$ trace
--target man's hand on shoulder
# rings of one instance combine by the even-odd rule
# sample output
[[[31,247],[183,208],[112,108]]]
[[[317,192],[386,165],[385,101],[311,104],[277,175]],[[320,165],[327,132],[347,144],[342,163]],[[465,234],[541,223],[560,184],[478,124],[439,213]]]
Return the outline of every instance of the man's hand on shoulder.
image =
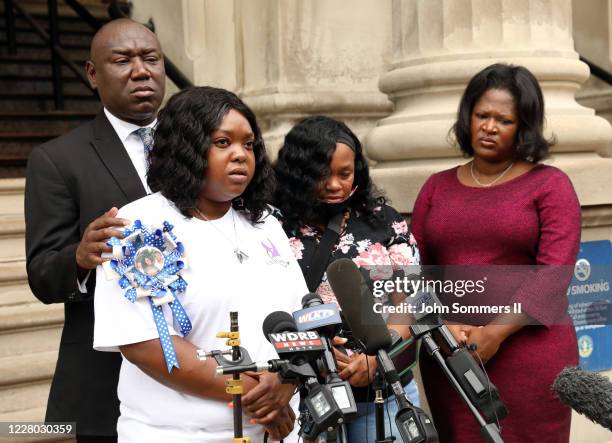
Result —
[[[123,238],[123,234],[119,229],[131,224],[128,220],[116,217],[118,209],[114,207],[93,221],[88,225],[78,246],[76,252],[76,262],[79,270],[89,270],[94,269],[105,261],[100,255],[104,252],[112,252],[112,248],[106,244],[106,241],[112,237]]]

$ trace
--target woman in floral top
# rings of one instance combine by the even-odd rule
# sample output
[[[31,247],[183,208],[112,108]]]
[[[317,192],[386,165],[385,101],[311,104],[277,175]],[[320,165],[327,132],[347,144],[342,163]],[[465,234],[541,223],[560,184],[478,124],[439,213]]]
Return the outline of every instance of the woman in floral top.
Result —
[[[330,219],[341,216],[340,237],[324,260],[326,265],[339,258],[350,258],[360,267],[369,269],[369,286],[373,287],[373,280],[389,278],[401,272],[401,267],[419,264],[419,253],[413,236],[409,233],[407,223],[397,211],[386,204],[384,196],[377,191],[370,178],[368,166],[358,139],[344,123],[322,116],[314,116],[301,121],[287,134],[276,164],[277,187],[275,203],[282,215],[283,226],[290,240],[291,247],[310,286],[322,299],[324,303],[336,303],[336,299],[325,274],[313,283],[309,277],[317,249]],[[372,402],[374,394],[370,385],[376,370],[376,359],[361,354],[346,355],[336,350],[340,378],[350,381],[358,407],[358,416],[348,424],[348,442],[371,442],[375,437],[375,417]],[[408,373],[403,380],[411,401],[419,405],[418,395],[412,374]],[[390,414],[393,434],[399,436],[394,420],[396,409],[394,398],[386,399]],[[405,338],[409,333],[407,326],[391,326]],[[389,302],[384,297],[381,302]]]

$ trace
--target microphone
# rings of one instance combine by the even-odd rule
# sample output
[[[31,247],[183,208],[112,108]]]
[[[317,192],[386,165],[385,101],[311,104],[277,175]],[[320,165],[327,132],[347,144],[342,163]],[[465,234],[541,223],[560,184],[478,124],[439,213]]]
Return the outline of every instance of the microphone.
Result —
[[[263,323],[262,328],[263,334],[274,347],[279,356],[283,358],[287,358],[293,365],[300,366],[309,362],[318,356],[327,349],[326,345],[319,335],[316,331],[299,331],[293,318],[289,313],[282,311],[275,311],[267,316]]]
[[[410,403],[401,383],[398,373],[386,350],[392,347],[392,337],[382,317],[374,311],[374,302],[373,297],[358,268],[352,260],[344,258],[332,262],[327,269],[327,277],[347,321],[356,340],[363,345],[366,354],[376,356],[378,365],[378,371],[391,387],[395,396],[399,411],[396,415],[395,421],[403,441],[409,443],[428,443],[438,442],[437,432],[431,420],[422,409],[416,407]]]
[[[327,345],[328,338],[313,330],[299,331],[293,317],[288,313],[281,311],[277,311],[268,315],[264,321],[262,329],[265,336],[274,346],[279,356],[288,358],[288,360],[281,360],[273,370],[280,373],[282,382],[298,382],[307,389],[308,394],[303,400],[306,410],[302,412],[300,419],[301,425],[300,434],[309,439],[314,439],[324,430],[333,429],[344,422],[345,416],[343,410],[346,406],[345,399],[341,394],[352,394],[349,386],[344,386],[345,382],[326,384],[320,384],[316,373],[312,365],[312,360],[318,359],[323,356],[325,363],[330,359],[329,353],[335,367],[335,360]],[[349,403],[348,412],[356,412],[356,403]],[[272,359],[268,364],[275,365]]]
[[[342,319],[339,311],[335,303],[324,304],[318,294],[308,293],[302,299],[302,305],[303,309],[294,312],[293,315],[298,331],[316,330],[320,333],[333,337],[337,332],[342,324]]]
[[[382,316],[374,311],[374,302],[373,297],[358,268],[352,260],[344,258],[333,261],[327,269],[328,280],[341,307],[353,336],[363,346],[365,354],[376,356],[378,351],[389,349],[392,344],[391,336]]]
[[[608,429],[612,430],[612,382],[605,377],[599,374],[585,371],[578,367],[567,367],[562,370],[553,383],[552,388],[562,402],[580,414],[585,416],[592,421]]]
[[[275,333],[283,331],[297,332],[297,327],[295,322],[292,316],[286,312],[282,311],[276,311],[269,314],[264,320],[262,327],[263,332],[266,337],[271,333]]]
[[[297,324],[298,330],[310,330],[314,329],[331,337],[338,336],[346,339],[345,348],[350,349],[356,348],[355,340],[346,320],[343,312],[339,310],[337,304],[333,303],[324,304],[318,294],[310,293],[303,297],[302,301],[303,309],[292,313]],[[322,327],[326,328],[322,331]]]
[[[350,384],[339,377],[336,360],[333,350],[332,338],[341,330],[342,322],[336,303],[324,304],[318,294],[310,293],[304,296],[302,300],[303,309],[293,313],[299,331],[315,331],[319,333],[325,346],[322,355],[313,362],[317,373],[324,377],[325,384],[329,387],[336,401],[342,410],[345,420],[350,420],[357,412],[357,407]]]

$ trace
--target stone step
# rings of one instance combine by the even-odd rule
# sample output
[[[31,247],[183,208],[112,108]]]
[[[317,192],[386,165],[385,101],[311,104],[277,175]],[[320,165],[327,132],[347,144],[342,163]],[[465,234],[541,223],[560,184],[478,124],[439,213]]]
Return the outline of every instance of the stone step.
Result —
[[[16,41],[18,49],[23,48],[32,48],[45,49],[49,50],[49,45],[41,39],[38,41],[29,41],[25,40],[21,41],[19,39],[16,35]],[[69,42],[67,43],[62,43],[61,45],[64,50],[69,52],[72,50],[85,51],[89,51],[90,45],[86,43],[80,42]],[[7,50],[8,43],[6,38],[0,38],[0,50]]]
[[[47,44],[42,43],[36,44],[31,43],[26,45],[20,44],[17,45],[17,55],[24,57],[39,58],[49,59],[50,55],[50,49]],[[85,44],[80,44],[75,48],[73,44],[69,47],[62,44],[62,48],[69,58],[75,60],[86,60],[89,56],[89,47]],[[10,55],[6,43],[0,42],[0,55]]]
[[[45,65],[50,64],[51,60],[51,56],[48,51],[44,56],[38,57],[33,57],[19,54],[15,55],[8,55],[4,54],[0,56],[0,64],[5,65],[18,64],[22,64]],[[77,65],[84,66],[87,57],[80,59],[70,59]]]
[[[11,69],[3,69],[0,73],[0,81],[6,81],[6,82],[19,80],[26,81],[41,82],[52,81],[52,76],[51,71],[45,73],[46,67],[42,65],[36,69],[38,69],[38,71],[27,74],[18,74],[9,72]],[[68,82],[81,82],[77,77],[73,71],[69,70],[64,66],[62,72],[62,79]]]
[[[21,305],[1,307],[0,311],[0,334],[17,331],[36,328],[47,328],[51,325],[61,325],[63,322],[63,304],[56,304],[46,305],[38,301]]]
[[[0,94],[0,112],[35,112],[56,111],[52,94],[24,93],[19,92],[4,92]],[[96,113],[100,107],[99,101],[93,92],[81,92],[77,93],[64,93],[64,108],[72,111]]]
[[[4,307],[20,305],[31,303],[36,301],[28,286],[27,282],[24,281],[20,282],[10,282],[0,285],[0,309]]]
[[[4,283],[0,287],[0,358],[25,355],[42,352],[56,352],[60,339],[63,322],[63,304],[45,305],[34,297],[25,281]],[[19,274],[13,277],[20,278]]]
[[[27,159],[34,145],[26,145],[24,146],[11,146],[7,149],[0,145],[0,168],[11,169],[19,169],[24,172],[20,175],[13,175],[12,177],[26,177]],[[6,175],[1,177],[6,178]]]
[[[25,355],[32,353],[56,352],[58,348],[60,341],[62,329],[62,324],[48,325],[44,327],[17,330],[0,334],[0,345],[3,347],[0,350],[0,358],[11,356]]]
[[[46,410],[43,406],[29,409],[4,413],[0,413],[0,422],[43,422]],[[51,443],[53,442],[76,443],[75,438],[53,437],[26,437],[22,438],[4,437],[0,437],[0,443]]]
[[[24,216],[17,214],[0,214],[0,260],[10,260],[23,259],[25,256],[25,227]]]
[[[79,17],[58,16],[58,26],[60,34],[67,33],[76,34],[93,35],[95,31],[90,25]],[[15,33],[18,34],[24,32],[35,32],[27,21],[17,12],[15,15]],[[49,23],[47,13],[43,14],[35,14],[31,15],[45,32],[49,33]],[[4,20],[0,24],[0,29],[6,30],[6,24]]]
[[[7,75],[5,76],[0,76],[0,91],[18,91],[22,93],[40,94],[49,95],[53,94],[53,82],[51,76],[27,76]],[[82,94],[87,93],[92,94],[91,89],[78,79],[74,77],[62,78],[62,89],[65,94]]]
[[[24,200],[25,180],[21,178],[19,179],[0,179],[0,206],[5,214],[23,214]],[[2,265],[0,264],[0,270]]]
[[[6,166],[0,165],[0,180],[9,179],[17,179],[25,177],[26,173],[26,165],[10,165]]]
[[[0,71],[3,75],[22,76],[42,76],[51,77],[52,73],[52,69],[49,57],[42,59],[30,57],[0,55]],[[61,70],[62,74],[62,78],[67,77],[73,78],[75,75],[68,67],[62,64]],[[85,60],[71,60],[84,72]]]
[[[101,20],[107,20],[108,16],[107,12],[108,6],[108,1],[92,0],[80,0],[79,2],[95,17]],[[44,0],[20,0],[20,3],[28,13],[35,15],[46,15],[48,10],[47,2]],[[60,18],[65,19],[69,18],[80,19],[71,7],[60,1],[58,4],[58,14]],[[4,13],[4,3],[0,1],[0,13]],[[116,3],[122,4],[127,3],[123,0],[121,0]]]
[[[0,413],[0,422],[15,421],[44,421],[45,416],[46,408],[34,408],[20,411],[16,412]]]
[[[3,301],[0,305],[0,386],[37,380],[53,375],[64,318],[64,304],[45,305],[34,297],[26,283],[0,285],[0,297]],[[26,372],[17,374],[10,370],[12,360],[3,360],[12,358],[22,358],[27,364],[21,364],[15,367],[24,368]],[[30,360],[39,358],[41,363],[29,364]],[[12,381],[17,376],[21,381]]]
[[[57,111],[48,111],[46,112],[4,112],[0,113],[0,131],[13,132],[28,130],[29,131],[45,132],[63,134],[69,131],[75,127],[94,118],[96,114],[89,112]]]
[[[32,149],[36,146],[59,135],[59,133],[43,132],[0,132],[0,165],[5,167],[12,166],[25,166]],[[0,257],[3,255],[0,251]],[[0,101],[0,109],[2,104]]]
[[[8,143],[12,142],[23,143],[41,143],[51,138],[56,137],[61,134],[57,133],[45,132],[26,131],[22,132],[0,132],[0,143]],[[2,95],[0,93],[0,98]]]
[[[44,95],[52,97],[53,91],[53,80],[49,77],[42,76],[43,80],[10,79],[10,80],[0,78],[0,91],[18,91],[22,93],[31,94]],[[90,88],[75,78],[62,78],[62,91],[69,96],[74,95],[86,95],[84,94],[94,95]]]
[[[10,260],[0,261],[0,285],[19,284],[19,283],[23,284],[27,281],[27,277],[25,260]],[[0,329],[2,328],[2,324],[0,322]]]
[[[0,261],[0,307],[0,421],[12,422],[25,421],[43,422],[44,418],[44,409],[57,359],[57,353],[63,319],[63,305],[45,305],[34,298],[25,282],[25,262],[21,261]],[[22,441],[67,441],[66,438],[30,438]]]
[[[39,382],[16,385],[0,388],[0,412],[5,413],[21,411],[35,408],[39,408],[47,403],[50,386],[50,380],[39,381]]]
[[[74,45],[84,46],[88,47],[91,43],[92,35],[86,34],[60,34],[59,37],[60,44],[62,47],[67,44]],[[16,33],[15,37],[18,48],[22,43],[41,43],[46,44],[39,34],[35,33],[32,29],[28,31],[23,31]],[[5,29],[0,29],[0,41],[4,43],[7,39]]]
[[[57,359],[57,350],[55,351],[40,352],[18,355],[12,355],[0,358],[0,389],[12,386],[51,380],[54,372]]]

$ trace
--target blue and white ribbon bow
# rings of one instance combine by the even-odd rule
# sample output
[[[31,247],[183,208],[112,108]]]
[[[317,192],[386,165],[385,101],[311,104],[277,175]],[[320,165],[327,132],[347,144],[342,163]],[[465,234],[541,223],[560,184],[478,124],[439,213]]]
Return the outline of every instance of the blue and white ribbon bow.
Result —
[[[140,220],[136,220],[133,224],[123,229],[124,239],[112,238],[106,243],[113,248],[112,259],[104,264],[107,276],[118,278],[118,285],[125,290],[124,296],[133,303],[140,298],[148,297],[160,339],[168,371],[171,372],[173,367],[180,368],[163,313],[162,305],[167,304],[171,310],[174,321],[178,324],[182,334],[186,335],[192,330],[192,324],[179,300],[177,295],[185,292],[188,283],[181,277],[181,270],[187,266],[183,257],[184,247],[172,232],[173,226],[165,220],[162,229],[144,226]]]

